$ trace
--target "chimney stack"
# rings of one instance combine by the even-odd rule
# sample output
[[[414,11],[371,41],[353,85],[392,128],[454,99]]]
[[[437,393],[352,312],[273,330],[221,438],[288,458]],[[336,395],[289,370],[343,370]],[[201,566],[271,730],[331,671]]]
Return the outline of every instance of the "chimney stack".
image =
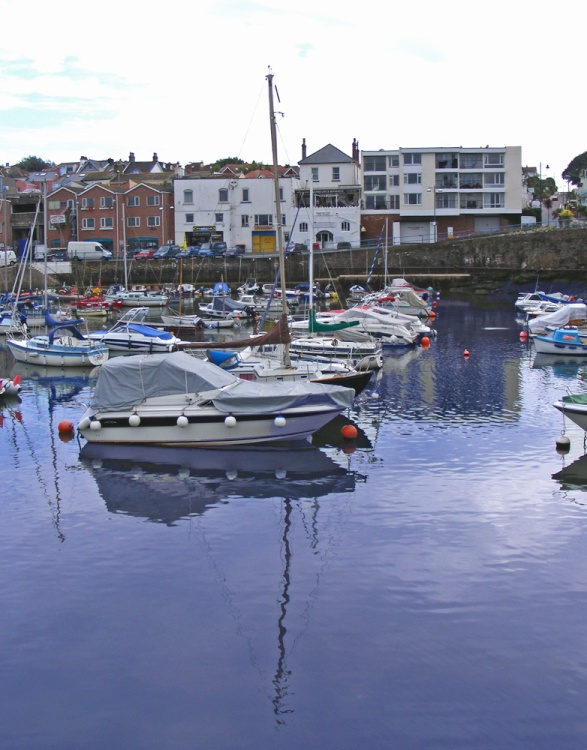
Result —
[[[135,160],[135,154],[132,152],[130,152],[129,157],[129,162],[134,162]]]
[[[302,160],[306,159],[307,153],[306,141],[304,137],[302,144]]]
[[[154,163],[158,161],[158,156],[156,151],[155,153],[154,151],[152,160]]]
[[[352,159],[358,162],[359,160],[359,144],[356,138],[354,140],[353,138],[352,149]]]

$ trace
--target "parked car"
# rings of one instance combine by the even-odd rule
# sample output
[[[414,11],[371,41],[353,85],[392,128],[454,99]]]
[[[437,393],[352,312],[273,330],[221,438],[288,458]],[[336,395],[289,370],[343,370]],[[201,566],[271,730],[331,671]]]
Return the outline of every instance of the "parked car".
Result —
[[[160,247],[155,253],[153,257],[155,259],[165,259],[172,258],[176,257],[180,250],[179,245],[165,245]]]
[[[154,256],[156,251],[152,249],[143,249],[145,250],[141,250],[133,257],[138,260],[143,259],[152,259]]]
[[[180,258],[185,258],[198,257],[199,251],[199,246],[191,246],[186,249],[179,252],[175,257],[179,259]]]
[[[210,243],[203,243],[198,250],[198,257],[214,257],[214,252],[211,247]]]
[[[134,259],[138,253],[142,252],[141,248],[129,248],[126,253],[126,258],[129,259]]]
[[[245,254],[245,245],[237,245],[239,246],[231,247],[227,248],[223,255],[231,257],[237,256],[241,256]]]
[[[222,241],[219,241],[212,243],[211,248],[214,255],[224,255],[227,248],[227,243]]]

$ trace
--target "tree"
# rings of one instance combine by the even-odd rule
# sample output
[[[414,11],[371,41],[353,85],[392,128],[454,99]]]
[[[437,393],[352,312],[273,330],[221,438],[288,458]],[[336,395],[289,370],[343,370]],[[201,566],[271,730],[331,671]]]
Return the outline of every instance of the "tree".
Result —
[[[582,171],[587,169],[587,151],[574,158],[562,173],[562,178],[576,186],[580,185],[582,181]]]
[[[39,171],[47,167],[55,166],[54,162],[45,160],[39,157],[32,155],[24,158],[14,166],[22,169],[28,172],[32,172]]]
[[[545,206],[546,204],[557,191],[557,186],[554,179],[551,177],[542,178],[538,175],[533,175],[527,178],[527,185],[533,192],[536,200],[543,202]]]

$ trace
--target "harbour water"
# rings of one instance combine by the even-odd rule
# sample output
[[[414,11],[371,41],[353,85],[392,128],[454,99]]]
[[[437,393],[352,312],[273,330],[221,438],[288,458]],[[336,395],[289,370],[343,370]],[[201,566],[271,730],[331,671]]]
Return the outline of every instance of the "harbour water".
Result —
[[[587,735],[587,472],[582,431],[563,420],[551,404],[566,392],[586,390],[587,362],[536,361],[531,344],[520,340],[512,302],[441,300],[435,327],[439,333],[428,349],[387,351],[383,368],[347,415],[360,430],[356,442],[342,439],[339,423],[321,432],[311,443],[288,449],[99,451],[58,435],[60,420],[78,421],[92,384],[88,372],[51,374],[15,365],[6,351],[0,353],[4,373],[22,372],[22,399],[3,403],[0,414],[2,460],[0,548],[1,586],[0,648],[2,652],[0,746],[5,750],[264,750],[492,749],[580,750]],[[572,443],[569,454],[558,454],[554,443],[564,428]]]

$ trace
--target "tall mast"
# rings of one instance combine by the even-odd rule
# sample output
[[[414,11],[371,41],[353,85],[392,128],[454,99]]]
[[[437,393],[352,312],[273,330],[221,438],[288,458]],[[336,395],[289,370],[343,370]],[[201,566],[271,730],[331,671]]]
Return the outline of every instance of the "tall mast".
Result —
[[[276,125],[273,97],[273,73],[267,75],[269,96],[270,124],[273,165],[275,201],[275,208],[277,232],[277,246],[279,257],[280,280],[283,314],[288,315],[288,309],[286,295],[285,270],[285,262],[283,242],[283,233],[279,181],[277,148]],[[285,350],[284,354],[285,364],[289,365],[290,361],[289,352],[289,344],[285,344]]]

